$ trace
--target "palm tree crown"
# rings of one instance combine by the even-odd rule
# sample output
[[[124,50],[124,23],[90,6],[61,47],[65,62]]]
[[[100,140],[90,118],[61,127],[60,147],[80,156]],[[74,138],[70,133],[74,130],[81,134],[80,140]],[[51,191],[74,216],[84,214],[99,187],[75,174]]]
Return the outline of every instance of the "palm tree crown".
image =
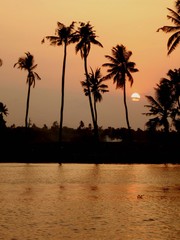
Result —
[[[104,82],[105,81],[104,78],[101,73],[101,69],[99,68],[97,68],[94,72],[92,68],[91,67],[91,72],[89,73],[89,77],[88,81],[81,81],[81,84],[84,89],[84,92],[87,97],[88,95],[88,85],[89,85],[91,93],[92,93],[94,101],[94,113],[96,121],[97,123],[97,114],[96,103],[102,101],[102,95],[101,93],[109,92],[108,87]]]
[[[150,104],[145,105],[145,107],[149,108],[149,112],[143,114],[147,116],[155,116],[149,120],[146,124],[148,130],[154,130],[163,127],[165,132],[168,133],[170,128],[170,124],[171,122],[175,122],[175,118],[178,114],[178,112],[175,108],[176,104],[174,100],[174,96],[170,93],[172,93],[172,88],[168,81],[164,79],[162,79],[155,89],[155,97],[150,96],[146,96],[147,99]]]
[[[101,102],[102,98],[102,94],[101,93],[109,92],[108,87],[106,84],[104,84],[105,79],[104,78],[101,73],[101,69],[99,68],[97,68],[94,72],[91,67],[91,73],[89,75],[89,80],[91,84],[91,91],[94,97],[95,102]]]
[[[158,29],[157,30],[158,33],[161,30],[166,33],[172,33],[172,34],[168,40],[167,45],[168,52],[166,53],[169,55],[174,51],[179,44],[180,42],[180,1],[178,0],[175,3],[175,5],[176,11],[172,9],[168,8],[167,8],[170,13],[170,15],[167,15],[167,18],[173,22],[174,26],[164,26]]]
[[[91,22],[83,23],[85,22],[80,22],[80,26],[78,28],[76,32],[76,38],[78,41],[78,42],[75,49],[77,54],[80,50],[81,57],[86,59],[89,54],[91,48],[91,44],[97,45],[98,46],[103,47],[103,46],[97,39],[96,41],[97,36],[95,31],[90,23]]]
[[[172,70],[170,69],[167,74],[167,76],[170,78],[162,78],[160,82],[161,83],[165,82],[170,85],[171,91],[171,96],[173,97],[173,101],[175,101],[176,102],[179,109],[180,109],[180,69],[176,69]]]
[[[164,127],[165,132],[169,132],[171,126],[179,132],[180,130],[180,110],[179,100],[180,92],[180,69],[176,69],[172,70],[170,69],[167,74],[168,77],[160,79],[160,82],[155,89],[155,97],[150,96],[146,96],[146,97],[150,104],[144,106],[149,108],[149,112],[147,113],[143,113],[144,115],[149,116],[155,116],[149,120],[146,124],[149,130],[153,129],[153,130]]]
[[[123,45],[117,45],[117,46],[112,48],[112,56],[106,55],[104,56],[111,62],[107,63],[104,63],[103,65],[104,67],[108,67],[108,71],[107,69],[108,74],[105,77],[105,79],[109,79],[113,78],[113,83],[117,84],[116,85],[116,88],[124,88],[125,83],[126,81],[126,77],[127,77],[129,81],[131,86],[133,85],[133,78],[131,74],[132,73],[136,72],[139,70],[134,66],[137,65],[133,62],[130,62],[129,60],[132,55],[132,53],[131,51],[127,51],[125,46]]]
[[[6,122],[3,117],[3,115],[7,116],[8,114],[8,110],[6,106],[7,105],[4,105],[1,101],[0,103],[0,129],[4,129],[6,126]]]
[[[44,43],[46,38],[48,41],[49,39],[50,45],[55,46],[60,46],[64,44],[68,45],[69,44],[77,41],[75,37],[74,28],[75,22],[73,22],[69,25],[71,26],[66,26],[62,23],[61,22],[57,22],[57,28],[55,30],[55,36],[51,35],[52,36],[46,36],[46,37],[42,39],[41,43]]]
[[[8,107],[7,109],[6,105],[4,105],[1,101],[0,103],[0,114],[2,114],[6,116],[8,115]]]
[[[19,58],[17,63],[14,64],[14,66],[15,68],[17,64],[18,66],[18,68],[22,70],[28,71],[27,82],[27,83],[30,87],[32,85],[34,88],[35,86],[35,81],[36,79],[41,80],[40,76],[33,70],[37,67],[37,64],[34,65],[34,57],[30,52],[26,52],[25,55],[26,55],[25,57],[21,57]]]

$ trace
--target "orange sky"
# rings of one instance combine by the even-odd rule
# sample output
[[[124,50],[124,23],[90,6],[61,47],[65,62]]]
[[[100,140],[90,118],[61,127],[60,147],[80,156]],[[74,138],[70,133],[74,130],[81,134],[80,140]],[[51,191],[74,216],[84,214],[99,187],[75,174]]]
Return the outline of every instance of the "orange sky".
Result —
[[[96,31],[98,37],[97,40],[103,44],[103,48],[92,46],[87,64],[94,69],[107,62],[105,55],[111,55],[111,48],[118,44],[122,44],[133,53],[130,60],[135,62],[139,72],[133,74],[134,79],[134,83],[132,87],[127,83],[127,93],[130,122],[131,127],[135,129],[139,128],[144,129],[144,124],[149,119],[141,114],[148,111],[144,106],[147,103],[145,95],[150,95],[154,96],[154,88],[161,78],[165,77],[169,69],[179,68],[179,60],[180,48],[175,50],[170,56],[167,56],[167,41],[170,35],[156,31],[159,27],[172,24],[167,18],[168,11],[167,7],[174,8],[174,1],[164,0],[85,0],[68,0],[64,1],[54,0],[33,0],[29,1],[19,0],[13,1],[8,0],[4,1],[0,0],[0,27],[1,31],[0,40],[0,58],[3,60],[3,64],[0,68],[0,101],[7,105],[9,115],[5,118],[8,127],[14,123],[17,126],[24,126],[25,110],[27,93],[26,72],[12,67],[24,53],[28,51],[34,55],[35,61],[38,65],[36,71],[43,80],[37,81],[35,88],[31,90],[31,94],[29,114],[31,121],[41,128],[45,124],[51,126],[54,121],[59,121],[60,98],[61,82],[61,70],[63,54],[63,47],[51,47],[48,42],[42,45],[41,40],[48,35],[54,35],[57,21],[70,25],[72,21],[81,21],[85,22],[90,21]],[[79,54],[75,54],[74,45],[68,47],[65,93],[64,126],[77,128],[81,120],[87,125],[91,122],[91,118],[88,100],[84,95],[80,82],[84,77],[83,62]],[[109,87],[110,92],[103,95],[103,100],[98,106],[98,124],[104,128],[109,126],[114,127],[126,127],[124,108],[121,89],[116,90],[115,86],[110,79],[107,83]],[[141,96],[140,102],[133,102],[130,97],[133,92],[138,92]],[[101,72],[106,73],[106,69],[104,67]]]

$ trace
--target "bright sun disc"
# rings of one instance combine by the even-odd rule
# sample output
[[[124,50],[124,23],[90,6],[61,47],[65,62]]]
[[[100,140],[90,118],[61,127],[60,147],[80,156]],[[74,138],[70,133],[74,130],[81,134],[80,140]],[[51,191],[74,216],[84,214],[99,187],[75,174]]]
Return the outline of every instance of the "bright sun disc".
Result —
[[[131,97],[132,101],[139,101],[140,99],[140,94],[136,92],[132,94]]]

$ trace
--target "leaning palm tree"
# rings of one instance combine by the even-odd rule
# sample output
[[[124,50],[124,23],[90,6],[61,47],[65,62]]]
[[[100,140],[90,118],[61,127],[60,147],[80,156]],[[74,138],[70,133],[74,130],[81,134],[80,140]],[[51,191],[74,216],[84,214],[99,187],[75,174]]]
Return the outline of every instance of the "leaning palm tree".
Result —
[[[112,48],[112,56],[106,55],[104,56],[111,62],[105,63],[101,66],[108,67],[108,71],[107,69],[108,74],[103,78],[108,79],[113,79],[113,83],[116,84],[116,89],[121,88],[123,89],[124,102],[126,119],[128,130],[129,128],[129,132],[131,128],[130,126],[128,114],[128,110],[126,98],[126,83],[127,79],[130,83],[130,86],[132,86],[134,80],[131,74],[136,72],[139,71],[135,66],[136,64],[133,62],[129,61],[130,57],[132,56],[132,52],[131,51],[127,51],[126,47],[123,45],[115,45],[117,46]]]
[[[19,58],[17,63],[14,64],[14,67],[18,66],[19,69],[24,70],[28,72],[27,76],[27,80],[26,82],[28,85],[28,90],[26,106],[25,124],[26,129],[28,126],[29,128],[28,120],[29,106],[30,98],[30,94],[31,86],[35,87],[35,81],[36,79],[41,80],[40,76],[33,70],[37,67],[37,64],[34,64],[34,57],[30,52],[26,52],[25,55],[26,55],[25,57],[21,57]]]
[[[67,47],[68,45],[77,41],[76,37],[75,39],[74,28],[75,22],[73,22],[69,25],[71,26],[65,26],[63,23],[57,22],[57,27],[55,31],[55,35],[57,36],[47,36],[40,42],[44,43],[46,38],[48,41],[49,39],[50,45],[55,46],[60,46],[64,45],[64,53],[62,71],[61,92],[61,101],[60,118],[59,137],[59,142],[62,142],[62,134],[63,122],[64,104],[64,97],[65,79],[66,60],[67,54]]]
[[[103,98],[101,93],[109,92],[108,87],[108,85],[104,84],[104,79],[101,73],[101,69],[99,68],[97,68],[94,72],[92,68],[91,67],[91,72],[89,74],[89,78],[90,90],[93,96],[93,100],[94,110],[95,120],[98,127],[97,120],[97,102],[101,102]],[[84,92],[87,97],[88,95],[88,90],[87,81],[81,81],[81,84],[84,89]]]
[[[167,25],[162,27],[158,29],[157,30],[158,33],[161,30],[166,33],[172,33],[172,34],[168,40],[167,45],[168,52],[166,53],[169,55],[174,51],[179,44],[180,42],[180,0],[177,0],[175,3],[175,10],[168,8],[167,8],[170,13],[170,15],[167,15],[167,18],[173,22],[174,26],[167,26]]]
[[[100,47],[104,47],[103,46],[98,40],[95,39],[97,38],[95,30],[94,30],[92,24],[91,26],[90,22],[84,23],[85,22],[80,22],[80,26],[78,28],[76,32],[76,36],[78,40],[78,42],[75,49],[77,54],[79,51],[81,56],[81,57],[84,61],[84,67],[86,80],[87,84],[87,88],[89,101],[90,108],[92,119],[93,124],[94,128],[94,132],[96,140],[98,140],[98,129],[95,118],[92,101],[90,88],[89,83],[89,79],[88,68],[87,59],[90,52],[91,46],[92,44],[96,45]]]

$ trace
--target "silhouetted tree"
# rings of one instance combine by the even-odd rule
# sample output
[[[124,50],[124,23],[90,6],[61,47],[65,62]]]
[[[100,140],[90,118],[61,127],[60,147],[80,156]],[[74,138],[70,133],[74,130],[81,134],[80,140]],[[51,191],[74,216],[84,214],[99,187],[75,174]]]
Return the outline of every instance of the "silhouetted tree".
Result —
[[[88,96],[89,100],[90,108],[92,119],[94,130],[94,132],[96,140],[98,140],[98,129],[95,118],[92,101],[90,88],[89,79],[88,69],[87,64],[87,60],[91,47],[92,44],[96,45],[100,47],[103,47],[103,45],[98,41],[95,39],[97,38],[95,30],[94,30],[92,24],[91,26],[90,22],[84,23],[85,22],[80,22],[80,26],[78,28],[76,32],[76,36],[78,40],[78,42],[75,49],[77,54],[79,51],[81,56],[81,57],[84,61],[84,66],[85,74],[87,85]]]
[[[6,121],[4,120],[4,116],[7,116],[8,114],[8,110],[6,106],[7,105],[4,105],[1,101],[0,103],[0,129],[2,129],[6,127]]]
[[[62,142],[62,136],[63,122],[64,104],[64,95],[65,77],[66,63],[67,51],[67,47],[68,45],[77,41],[74,34],[74,28],[75,22],[73,22],[69,25],[71,26],[65,26],[63,23],[57,22],[57,27],[55,31],[56,36],[46,36],[42,41],[43,44],[45,40],[46,39],[50,41],[50,45],[55,46],[60,46],[64,45],[64,53],[62,71],[61,92],[61,102],[60,117],[59,136],[59,142]]]
[[[81,120],[77,129],[78,130],[82,130],[84,127],[85,126],[83,121]]]
[[[92,93],[94,102],[94,112],[95,120],[98,127],[97,118],[97,105],[96,107],[97,102],[101,102],[103,98],[101,93],[109,92],[108,87],[105,83],[104,85],[104,79],[101,73],[101,69],[99,68],[97,68],[94,72],[92,68],[91,67],[91,72],[89,74],[89,79],[88,83],[90,88],[90,92]],[[86,81],[81,81],[81,84],[84,90],[85,95],[88,96],[88,90],[87,81],[85,80]]]
[[[25,122],[25,126],[26,128],[29,127],[28,124],[28,116],[29,110],[30,94],[31,86],[35,87],[35,81],[36,79],[41,80],[40,76],[33,70],[37,67],[37,64],[34,64],[34,57],[30,52],[26,52],[25,55],[26,55],[25,57],[21,57],[19,58],[17,63],[14,64],[14,67],[18,66],[19,69],[24,70],[28,72],[27,79],[26,83],[28,84],[28,91],[27,98],[26,109]]]
[[[174,69],[174,72],[173,70],[169,70],[167,74],[167,76],[170,78],[162,78],[160,81],[161,84],[165,84],[169,86],[170,90],[171,99],[173,108],[172,108],[171,112],[171,117],[174,125],[177,131],[180,131],[180,117],[179,119],[180,113],[180,77],[180,69]]]
[[[137,65],[133,62],[129,61],[130,57],[132,56],[132,52],[131,51],[127,51],[126,47],[123,45],[115,45],[117,46],[112,48],[112,56],[108,55],[104,56],[111,62],[107,63],[105,63],[101,66],[108,67],[108,71],[107,69],[108,74],[103,78],[108,79],[113,79],[113,83],[116,84],[116,89],[121,88],[123,89],[124,102],[126,119],[128,129],[130,130],[131,129],[129,121],[128,113],[128,109],[126,99],[126,84],[127,78],[130,83],[130,86],[132,86],[134,80],[131,74],[140,71],[134,66]]]
[[[168,40],[167,45],[168,52],[166,53],[169,55],[174,51],[179,44],[180,42],[180,1],[178,0],[176,1],[175,2],[175,10],[168,8],[167,8],[170,13],[170,15],[167,15],[167,18],[175,25],[171,26],[167,26],[167,25],[162,27],[158,29],[157,30],[158,33],[161,30],[166,33],[172,33],[172,34]]]
[[[174,104],[173,97],[171,94],[171,87],[167,81],[166,82],[164,81],[165,82],[160,82],[155,89],[155,97],[150,96],[146,96],[147,99],[150,104],[144,106],[148,108],[149,108],[149,112],[143,114],[147,116],[154,116],[153,118],[149,119],[147,123],[146,124],[148,130],[157,130],[163,128],[166,133],[169,133],[170,127],[170,120],[172,120],[172,116],[174,109]]]
[[[177,105],[180,110],[180,68],[178,69],[171,70],[171,68],[166,75],[170,78],[162,78],[160,82],[161,83],[165,82],[170,85],[171,89],[171,95],[173,96],[173,100],[177,102]]]

